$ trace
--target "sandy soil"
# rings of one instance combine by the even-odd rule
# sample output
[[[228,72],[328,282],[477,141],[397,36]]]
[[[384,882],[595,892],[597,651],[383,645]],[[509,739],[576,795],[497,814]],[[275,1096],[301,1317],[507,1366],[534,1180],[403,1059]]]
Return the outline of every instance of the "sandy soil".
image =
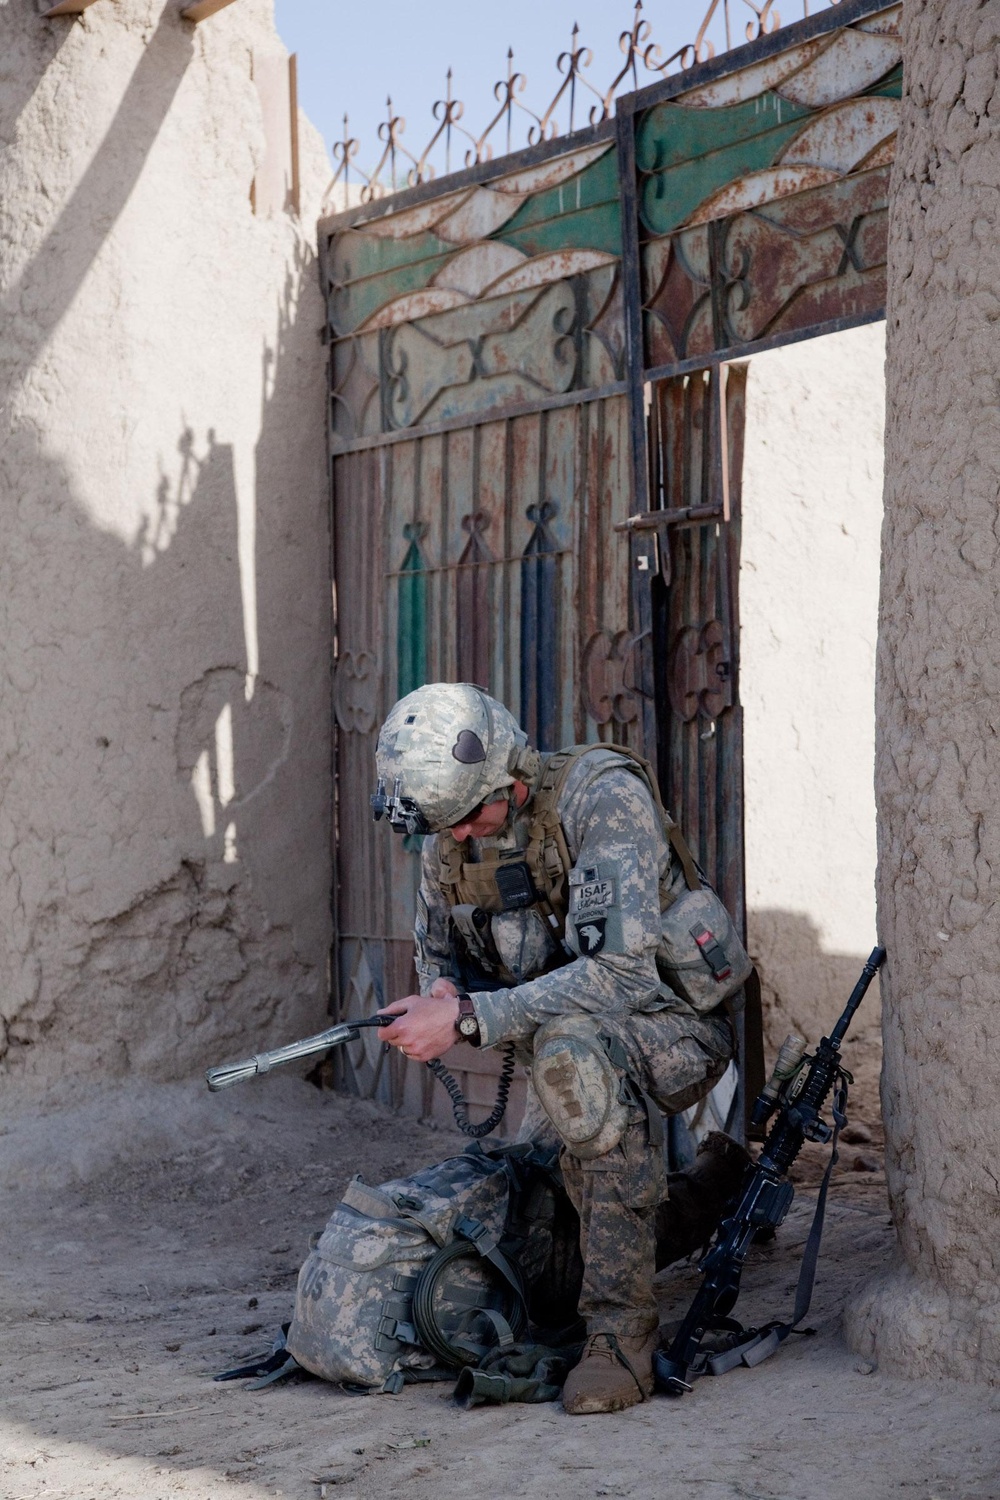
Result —
[[[847,1147],[836,1183],[810,1322],[817,1336],[793,1340],[763,1367],[704,1382],[679,1403],[658,1398],[621,1416],[570,1419],[557,1404],[459,1411],[447,1386],[414,1386],[397,1396],[351,1397],[318,1381],[296,1381],[259,1392],[210,1382],[211,1373],[260,1351],[290,1313],[297,1267],[348,1176],[359,1169],[374,1182],[451,1153],[461,1140],[281,1075],[214,1097],[188,1086],[121,1093],[46,1112],[15,1110],[0,1119],[0,1174],[5,1200],[0,1288],[4,1406],[0,1429],[0,1495],[5,1500],[213,1500],[217,1497],[361,1500],[403,1492],[412,1500],[457,1500],[475,1489],[499,1497],[625,1496],[663,1500],[824,1500],[856,1495],[872,1500],[994,1500],[999,1495],[998,1390],[887,1379],[849,1353],[839,1337],[839,1311],[848,1290],[887,1261],[893,1244],[881,1171],[855,1169],[857,1156],[878,1168],[880,1143],[872,1077],[862,1078],[854,1120],[865,1139]],[[747,1272],[741,1312],[762,1317],[789,1309],[818,1163],[806,1162],[799,1199],[774,1245],[760,1248]],[[689,1266],[661,1276],[663,1319],[680,1316],[698,1278]]]

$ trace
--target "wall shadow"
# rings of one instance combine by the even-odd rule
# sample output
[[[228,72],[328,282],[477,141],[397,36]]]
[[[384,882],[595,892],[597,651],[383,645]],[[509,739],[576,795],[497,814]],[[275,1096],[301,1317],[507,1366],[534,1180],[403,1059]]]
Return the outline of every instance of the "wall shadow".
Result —
[[[36,92],[44,72],[69,41],[75,18],[70,16],[46,22],[34,0],[9,0],[0,10],[0,146],[13,143],[21,116]]]
[[[280,290],[279,338],[264,351],[268,378],[253,455],[257,674],[248,678],[236,455],[212,430],[181,423],[136,537],[128,543],[92,523],[65,468],[26,424],[4,437],[0,484],[9,523],[0,565],[8,717],[18,727],[0,759],[0,952],[4,952],[0,1047],[7,1084],[36,1094],[82,1076],[188,1077],[227,1052],[271,1044],[321,1024],[326,1014],[330,907],[329,557],[318,295],[305,250]],[[193,776],[203,756],[205,797],[199,798]]]
[[[31,362],[67,312],[99,250],[108,237],[134,189],[193,56],[195,47],[194,28],[181,20],[179,8],[166,7],[142,48],[137,64],[103,139],[60,213],[25,268],[0,299],[0,310],[5,318],[17,317],[19,360]],[[13,104],[19,114],[39,82],[38,76],[26,70],[20,88],[15,93]],[[24,7],[7,6],[7,26],[25,25]],[[68,38],[44,54],[44,67],[66,46]],[[26,22],[46,29],[56,23],[44,21],[36,14]],[[31,308],[31,322],[20,315],[23,308]]]
[[[765,1044],[770,1062],[788,1031],[799,1031],[812,1043],[830,1031],[844,1008],[871,950],[870,946],[853,954],[827,951],[816,926],[808,916],[779,909],[758,909],[748,912],[748,948],[760,974],[764,1010]],[[877,980],[872,984],[848,1034],[851,1041],[881,1050],[881,1010]]]

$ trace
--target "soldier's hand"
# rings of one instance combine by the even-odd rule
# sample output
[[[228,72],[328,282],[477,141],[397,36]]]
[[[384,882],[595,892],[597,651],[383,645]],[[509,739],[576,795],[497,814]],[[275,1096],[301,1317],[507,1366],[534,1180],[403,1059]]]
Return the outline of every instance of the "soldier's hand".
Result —
[[[413,995],[394,1002],[379,1013],[400,1017],[393,1025],[378,1032],[380,1040],[398,1047],[404,1055],[423,1063],[440,1056],[456,1043],[458,1012],[457,988],[449,979],[437,979],[428,997]]]

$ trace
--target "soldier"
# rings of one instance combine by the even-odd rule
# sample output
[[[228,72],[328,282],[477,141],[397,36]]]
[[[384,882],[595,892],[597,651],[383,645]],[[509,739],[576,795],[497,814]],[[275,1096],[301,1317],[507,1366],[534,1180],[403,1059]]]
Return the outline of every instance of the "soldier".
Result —
[[[588,1332],[583,1357],[567,1379],[562,1404],[571,1415],[623,1410],[650,1395],[658,1320],[653,1288],[656,1210],[666,1196],[661,1114],[689,1108],[719,1080],[733,1053],[733,1031],[721,1004],[701,1014],[665,983],[656,964],[671,885],[685,880],[673,856],[654,788],[638,760],[599,744],[541,758],[508,710],[476,686],[433,683],[397,702],[379,733],[374,811],[401,831],[425,834],[415,926],[416,962],[420,991],[384,1008],[399,1019],[380,1036],[417,1061],[436,1059],[459,1039],[481,1048],[512,1042],[532,1072],[521,1139],[559,1141],[565,1186],[579,1214],[584,1276],[579,1308]]]

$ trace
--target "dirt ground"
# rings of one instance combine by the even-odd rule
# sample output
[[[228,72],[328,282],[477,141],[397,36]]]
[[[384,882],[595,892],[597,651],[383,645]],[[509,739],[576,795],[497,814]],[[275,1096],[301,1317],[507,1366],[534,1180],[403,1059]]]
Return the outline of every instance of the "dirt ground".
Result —
[[[459,1410],[445,1385],[410,1387],[400,1396],[351,1397],[320,1381],[298,1380],[257,1392],[211,1382],[212,1373],[261,1351],[290,1314],[298,1265],[352,1172],[380,1181],[461,1149],[461,1139],[279,1075],[212,1097],[192,1084],[87,1096],[48,1112],[9,1105],[0,1122],[2,1372],[4,1400],[0,1429],[1,1500],[212,1500],[216,1499],[362,1500],[405,1493],[409,1500],[458,1500],[473,1491],[499,1497],[630,1496],[642,1500],[824,1500],[857,1495],[870,1500],[995,1500],[1000,1494],[999,1390],[887,1378],[848,1352],[838,1333],[844,1295],[887,1262],[894,1244],[885,1201],[873,1071],[863,1069],[852,1119],[861,1138],[846,1147],[835,1183],[810,1323],[817,1336],[791,1340],[764,1366],[703,1381],[681,1402],[659,1398],[619,1416],[568,1419],[557,1404]],[[759,1247],[745,1277],[741,1314],[763,1318],[789,1309],[819,1161],[805,1163],[796,1204],[773,1246]],[[663,1320],[681,1316],[698,1276],[684,1265],[660,1276]]]

